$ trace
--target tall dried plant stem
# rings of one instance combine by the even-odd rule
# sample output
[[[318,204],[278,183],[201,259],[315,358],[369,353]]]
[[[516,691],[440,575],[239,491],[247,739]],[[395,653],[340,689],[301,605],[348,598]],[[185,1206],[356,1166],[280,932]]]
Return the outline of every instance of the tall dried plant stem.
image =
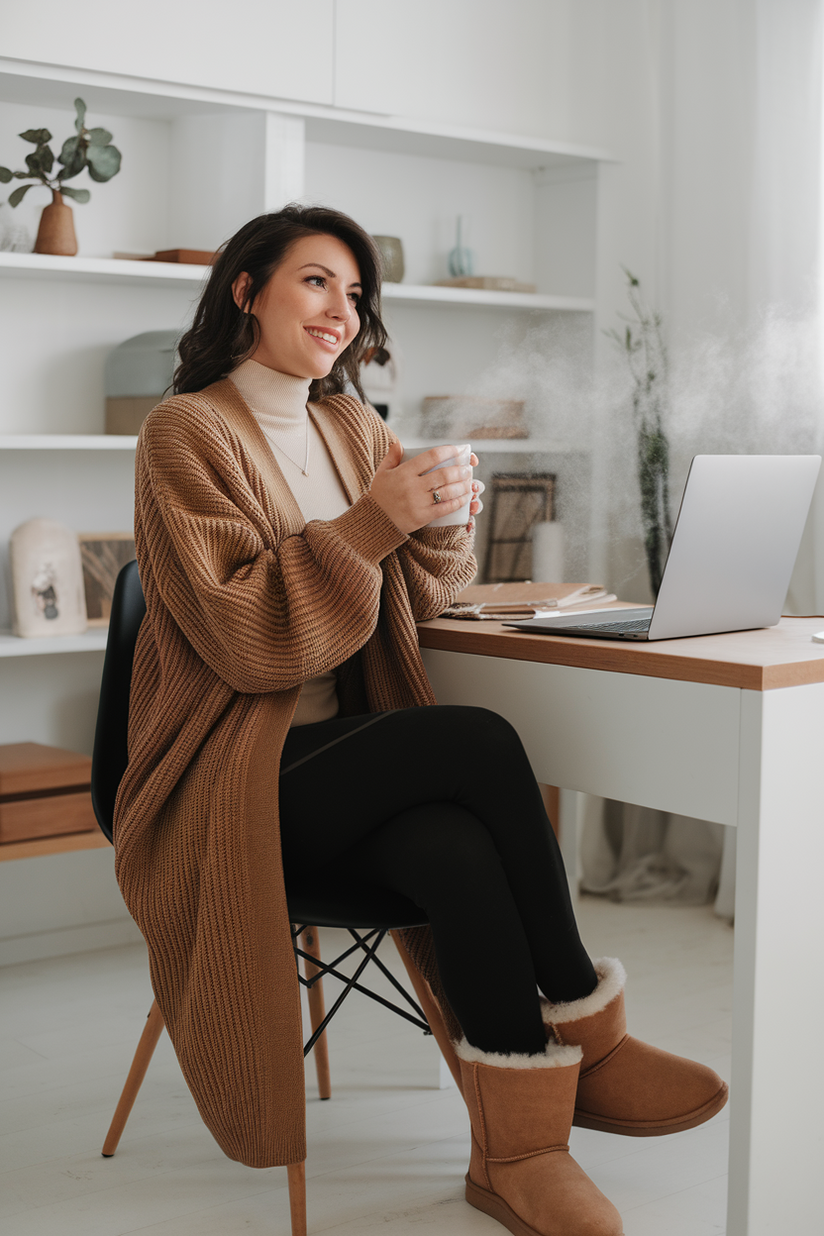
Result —
[[[622,334],[615,330],[606,332],[626,355],[633,382],[632,404],[637,440],[637,465],[645,551],[652,592],[657,597],[672,536],[669,494],[669,444],[664,425],[669,403],[669,372],[667,351],[663,337],[661,316],[647,309],[640,295],[640,282],[626,269],[628,296],[635,318],[626,318],[627,326]]]

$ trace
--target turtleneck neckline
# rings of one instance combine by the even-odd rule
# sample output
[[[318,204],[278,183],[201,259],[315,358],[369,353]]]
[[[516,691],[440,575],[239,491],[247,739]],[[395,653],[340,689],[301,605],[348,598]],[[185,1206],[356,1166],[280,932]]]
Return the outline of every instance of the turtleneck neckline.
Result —
[[[248,358],[238,366],[229,376],[243,398],[259,419],[265,431],[270,430],[276,432],[305,428],[311,379],[281,373]]]

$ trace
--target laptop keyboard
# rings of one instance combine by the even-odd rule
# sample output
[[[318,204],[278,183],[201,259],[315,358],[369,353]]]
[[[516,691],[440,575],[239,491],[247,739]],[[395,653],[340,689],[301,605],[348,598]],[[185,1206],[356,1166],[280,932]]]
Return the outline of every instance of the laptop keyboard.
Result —
[[[565,624],[565,629],[570,631],[579,630],[590,630],[594,628],[600,631],[617,633],[626,632],[642,632],[648,630],[650,623],[649,619],[618,622],[606,622],[594,624],[570,625]]]

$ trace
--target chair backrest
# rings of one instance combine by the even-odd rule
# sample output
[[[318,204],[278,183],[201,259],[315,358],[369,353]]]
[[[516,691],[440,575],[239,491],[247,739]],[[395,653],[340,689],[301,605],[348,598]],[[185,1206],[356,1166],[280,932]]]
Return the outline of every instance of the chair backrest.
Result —
[[[130,688],[136,640],[146,607],[136,561],[124,565],[119,573],[113,596],[107,644],[103,670],[92,760],[91,793],[94,812],[103,833],[112,841],[114,808],[117,791],[128,762],[127,736]]]

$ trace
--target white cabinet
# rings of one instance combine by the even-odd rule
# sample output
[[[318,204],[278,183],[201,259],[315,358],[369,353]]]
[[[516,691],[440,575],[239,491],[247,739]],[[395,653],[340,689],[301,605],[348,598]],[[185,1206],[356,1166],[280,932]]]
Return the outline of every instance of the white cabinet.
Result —
[[[19,167],[28,148],[16,135],[29,126],[48,126],[58,144],[72,131],[74,97],[84,97],[92,124],[109,127],[124,157],[121,175],[92,189],[91,203],[74,209],[81,254],[76,259],[0,252],[0,630],[9,626],[7,543],[13,527],[34,515],[56,518],[82,532],[127,530],[132,520],[134,440],[104,437],[103,365],[108,351],[128,337],[146,330],[185,328],[206,269],[113,259],[113,251],[142,253],[174,247],[214,248],[251,216],[294,199],[321,200],[352,213],[370,232],[402,236],[406,250],[407,280],[385,288],[386,317],[405,354],[405,419],[410,430],[422,395],[463,392],[504,348],[498,384],[519,378],[524,341],[540,339],[543,367],[565,366],[566,383],[534,400],[536,442],[484,444],[485,465],[513,471],[520,452],[532,450],[534,464],[567,475],[574,524],[586,526],[587,428],[574,426],[575,387],[584,387],[591,344],[598,167],[603,151],[353,111],[339,105],[371,107],[392,76],[391,62],[376,64],[365,39],[353,78],[339,56],[336,70],[339,107],[333,109],[332,0],[307,6],[272,3],[265,24],[249,31],[243,57],[224,57],[225,5],[206,0],[195,10],[147,0],[124,17],[101,0],[78,0],[70,12],[57,0],[45,0],[35,9],[18,5],[4,15],[4,54],[21,59],[0,61],[0,165]],[[51,910],[16,916],[6,907],[0,929],[0,960],[18,961],[132,938],[133,929],[116,901],[107,851],[5,862],[5,889],[23,889],[22,902]],[[24,641],[0,634],[0,743],[29,739],[90,752],[103,656],[103,635],[94,630],[74,641]],[[431,287],[433,279],[444,276],[457,213],[466,215],[480,273],[515,275],[540,287],[536,297]],[[16,213],[0,207],[0,229],[22,222],[34,234],[46,191],[31,191]],[[397,7],[347,0],[337,4],[338,21],[370,21]],[[74,61],[75,70],[24,62],[34,46],[45,62]],[[364,84],[371,74],[378,85],[370,103]]]
[[[336,23],[335,102],[339,107],[362,108],[394,114],[449,121],[481,129],[542,135],[548,132],[567,140],[590,140],[601,132],[611,104],[605,100],[604,81],[610,54],[615,57],[615,41],[610,39],[610,25],[622,19],[609,11],[628,7],[598,0],[433,0],[389,3],[385,0],[338,0]]]
[[[44,64],[80,66],[78,75],[85,70],[134,78],[138,84],[149,78],[158,94],[173,92],[175,83],[286,98],[329,104],[333,103],[334,0],[312,0],[311,5],[277,0],[231,8],[222,0],[199,0],[197,5],[159,0],[142,0],[138,6],[113,6],[110,0],[75,0],[69,8],[63,0],[41,0],[36,6],[24,4],[3,6],[3,55],[29,62],[34,48]]]

